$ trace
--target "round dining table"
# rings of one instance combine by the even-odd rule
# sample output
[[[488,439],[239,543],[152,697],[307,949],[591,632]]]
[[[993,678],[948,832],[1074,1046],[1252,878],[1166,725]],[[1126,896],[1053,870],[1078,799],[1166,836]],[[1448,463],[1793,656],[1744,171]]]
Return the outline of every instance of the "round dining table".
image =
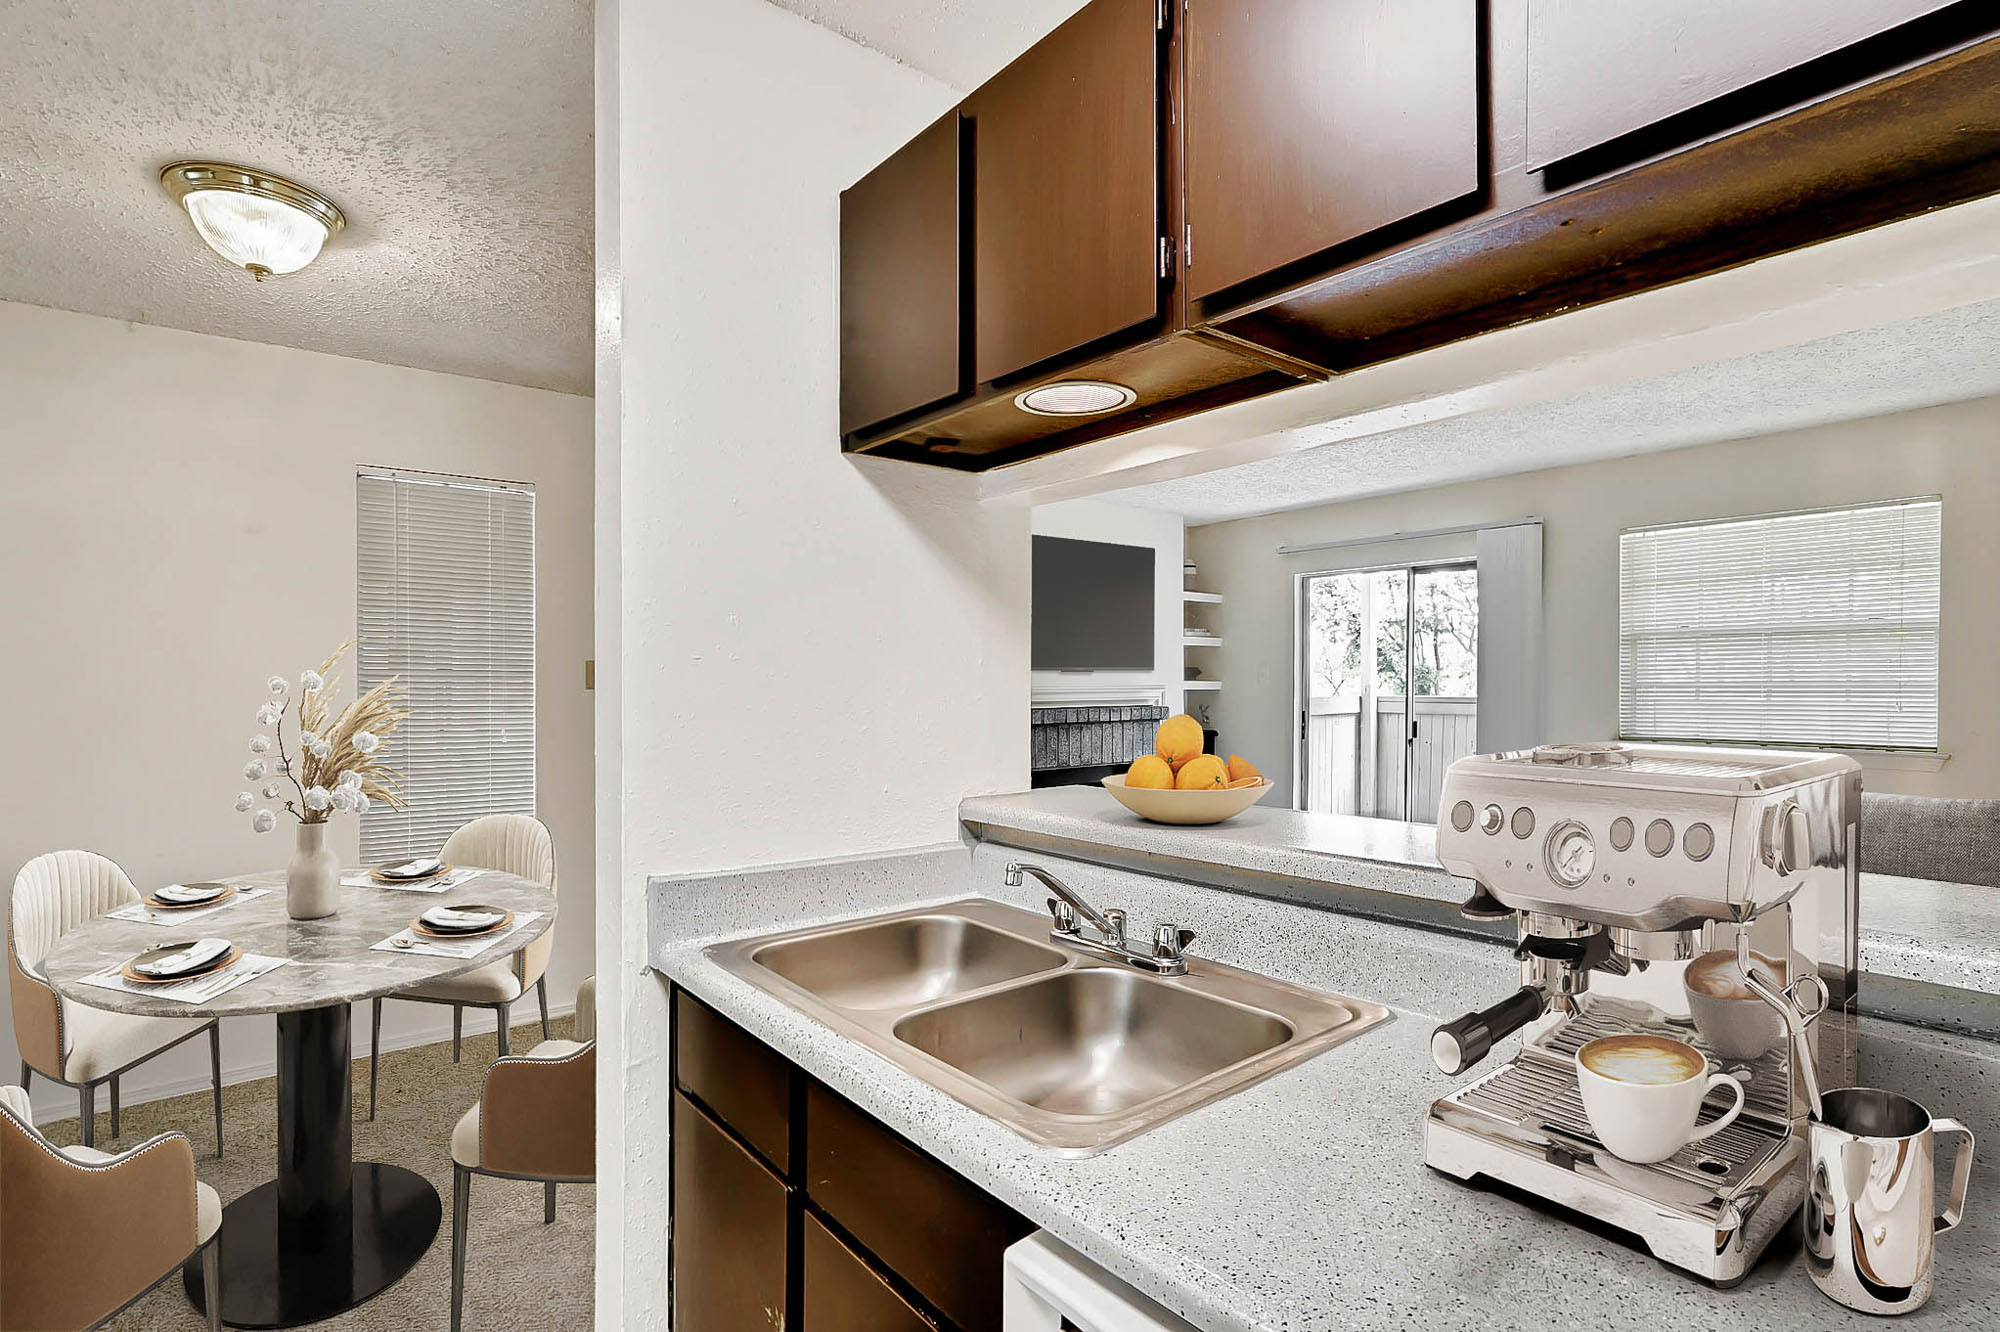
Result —
[[[68,1002],[127,1014],[208,1019],[276,1014],[276,1177],[232,1201],[224,1209],[221,1249],[222,1322],[238,1328],[283,1328],[318,1322],[360,1305],[398,1280],[421,1258],[437,1235],[443,1213],[439,1194],[423,1175],[396,1165],[352,1159],[351,1005],[464,973],[508,957],[552,926],[557,906],[555,894],[537,881],[484,869],[438,893],[343,883],[338,912],[316,921],[288,918],[283,873],[237,876],[219,882],[275,890],[203,915],[180,928],[100,916],[67,930],[41,964],[49,983]],[[120,965],[144,949],[200,937],[227,938],[247,955],[284,959],[284,964],[200,1003],[189,1003],[86,983],[84,978]],[[375,947],[431,906],[476,903],[537,916],[467,959]],[[207,1311],[199,1258],[190,1258],[182,1276],[191,1300]]]

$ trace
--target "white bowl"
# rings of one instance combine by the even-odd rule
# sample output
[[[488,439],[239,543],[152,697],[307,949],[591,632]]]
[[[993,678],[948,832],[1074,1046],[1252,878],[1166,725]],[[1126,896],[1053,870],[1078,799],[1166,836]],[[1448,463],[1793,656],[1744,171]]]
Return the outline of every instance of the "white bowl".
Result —
[[[1275,785],[1267,778],[1254,787],[1190,790],[1127,787],[1124,775],[1104,776],[1101,784],[1126,808],[1150,821],[1179,825],[1204,825],[1220,823],[1239,814],[1257,802]]]

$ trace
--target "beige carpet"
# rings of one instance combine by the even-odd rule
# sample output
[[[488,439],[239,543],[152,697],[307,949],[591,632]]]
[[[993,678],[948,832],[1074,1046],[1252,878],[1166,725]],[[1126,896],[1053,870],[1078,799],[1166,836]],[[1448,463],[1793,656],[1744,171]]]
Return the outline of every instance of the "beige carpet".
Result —
[[[354,1151],[356,1158],[399,1164],[424,1174],[439,1190],[445,1218],[432,1248],[407,1276],[372,1301],[318,1327],[373,1332],[449,1327],[449,1240],[452,1170],[448,1146],[452,1126],[477,1097],[485,1070],[497,1051],[487,1015],[469,1011],[463,1063],[451,1063],[449,1042],[384,1054],[378,1118],[367,1121],[367,1060],[354,1063]],[[560,1185],[555,1224],[543,1225],[543,1188],[535,1183],[475,1177],[473,1186],[464,1329],[588,1329],[592,1320],[595,1187]],[[275,1085],[269,1079],[224,1088],[225,1157],[215,1158],[211,1099],[207,1092],[126,1108],[119,1140],[111,1141],[107,1094],[99,1091],[96,1145],[107,1150],[127,1148],[167,1129],[183,1130],[194,1144],[197,1176],[217,1189],[225,1203],[270,1179],[275,1173]],[[204,1327],[175,1276],[108,1325],[117,1332],[176,1332]],[[540,1039],[539,1021],[512,1029],[512,1049],[523,1053]],[[75,1118],[44,1125],[44,1132],[59,1145],[77,1141]],[[569,1021],[554,1022],[555,1036],[567,1036]],[[484,1036],[469,1034],[486,1019]]]

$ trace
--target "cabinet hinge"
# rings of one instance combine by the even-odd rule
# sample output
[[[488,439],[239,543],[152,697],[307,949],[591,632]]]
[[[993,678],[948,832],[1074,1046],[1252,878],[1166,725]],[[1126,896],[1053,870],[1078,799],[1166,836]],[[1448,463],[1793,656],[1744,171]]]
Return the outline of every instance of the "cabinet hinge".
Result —
[[[1167,30],[1168,22],[1169,0],[1156,0],[1156,30],[1163,32]]]
[[[1189,222],[1185,227],[1183,246],[1183,261],[1186,266],[1192,268],[1192,226]]]
[[[1162,236],[1159,239],[1159,277],[1165,279],[1171,277],[1174,252],[1173,242],[1170,237]]]

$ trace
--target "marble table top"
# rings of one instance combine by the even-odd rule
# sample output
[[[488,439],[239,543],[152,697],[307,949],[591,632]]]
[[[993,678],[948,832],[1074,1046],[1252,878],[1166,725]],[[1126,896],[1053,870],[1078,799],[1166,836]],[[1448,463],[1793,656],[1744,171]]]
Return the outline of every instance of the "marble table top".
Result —
[[[466,881],[436,894],[343,884],[339,911],[321,920],[295,921],[287,916],[282,871],[219,880],[242,886],[277,887],[276,891],[191,922],[185,930],[100,916],[67,930],[38,969],[65,1001],[141,1016],[226,1017],[297,1010],[347,1003],[389,994],[471,971],[512,955],[553,926],[557,908],[556,894],[537,882],[498,871],[482,870]],[[288,963],[198,1005],[82,984],[82,978],[123,962],[142,950],[173,941],[206,936],[228,938],[246,953],[287,958]],[[413,917],[435,905],[491,904],[517,913],[541,912],[491,948],[464,959],[370,948],[408,925]]]

